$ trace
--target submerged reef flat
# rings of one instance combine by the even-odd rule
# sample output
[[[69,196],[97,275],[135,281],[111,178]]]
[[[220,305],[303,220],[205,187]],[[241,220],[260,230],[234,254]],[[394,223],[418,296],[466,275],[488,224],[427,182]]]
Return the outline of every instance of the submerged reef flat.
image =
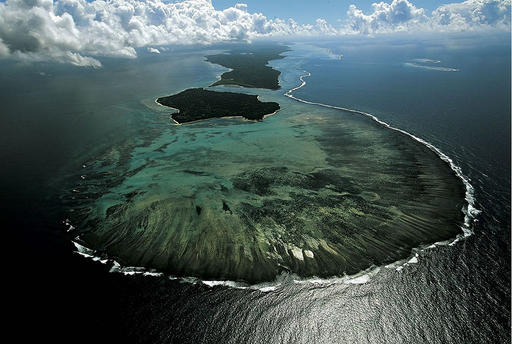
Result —
[[[165,106],[169,106],[180,111],[171,115],[172,119],[179,123],[183,123],[213,118],[236,116],[240,116],[250,120],[262,120],[265,115],[271,114],[279,110],[279,104],[274,102],[262,102],[258,100],[258,96],[238,93],[209,91],[201,88],[195,88],[186,90],[174,95],[158,98],[157,102]]]
[[[280,45],[269,45],[252,49],[234,49],[227,53],[207,56],[207,61],[232,69],[231,71],[223,73],[220,80],[214,83],[212,86],[223,85],[235,85],[252,88],[280,89],[278,78],[281,72],[272,68],[267,65],[270,60],[280,59],[285,57],[279,54],[289,50],[288,47]]]
[[[355,273],[374,265],[386,264],[409,256],[413,248],[459,235],[463,220],[464,186],[447,164],[425,146],[400,133],[385,128],[370,119],[341,111],[283,100],[281,116],[255,125],[238,121],[216,125],[212,122],[170,128],[152,142],[115,153],[111,149],[80,172],[86,175],[74,194],[71,221],[77,229],[77,241],[95,252],[115,259],[122,265],[152,268],[177,276],[195,276],[206,279],[246,281],[252,283],[272,280],[285,271],[304,277],[327,277]],[[114,170],[117,175],[111,181],[107,172]]]

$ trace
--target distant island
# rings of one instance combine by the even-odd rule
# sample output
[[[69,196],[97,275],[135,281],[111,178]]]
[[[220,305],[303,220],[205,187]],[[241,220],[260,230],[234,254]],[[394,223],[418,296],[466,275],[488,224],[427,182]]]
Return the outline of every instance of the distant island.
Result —
[[[180,111],[171,115],[172,119],[179,123],[184,123],[212,118],[239,116],[251,120],[262,120],[265,115],[271,114],[280,109],[279,104],[274,102],[263,102],[259,101],[256,95],[251,95],[228,92],[218,92],[206,90],[202,88],[191,88],[177,94],[159,98],[156,100],[159,104],[177,109]]]
[[[449,239],[461,234],[461,228],[467,219],[461,209],[469,204],[465,202],[465,185],[451,167],[426,145],[397,130],[391,130],[358,112],[299,102],[285,102],[273,125],[259,125],[243,128],[215,123],[207,127],[184,126],[156,132],[153,141],[105,148],[104,153],[81,170],[88,177],[81,180],[79,198],[74,188],[69,191],[70,202],[74,202],[70,220],[76,227],[74,242],[81,253],[99,259],[115,258],[114,271],[131,267],[145,267],[150,274],[158,271],[177,277],[195,277],[205,280],[230,280],[252,284],[276,280],[284,273],[293,274],[293,278],[326,278],[355,274],[370,268],[401,261],[397,269],[417,261],[414,248]],[[171,116],[179,124],[229,115],[257,121],[281,108],[276,102],[261,102],[256,95],[216,91],[206,88],[192,88],[156,100],[159,104],[177,109]],[[261,45],[229,47],[246,66],[259,59],[262,68],[271,54],[284,48]],[[244,71],[252,70],[255,81],[262,76],[255,68],[243,67]],[[116,170],[115,174],[104,175],[108,170]]]
[[[226,72],[221,75],[221,80],[216,82],[211,86],[224,85],[236,85],[244,87],[255,88],[280,89],[278,78],[281,72],[272,68],[267,65],[270,60],[280,59],[284,57],[281,53],[289,50],[288,47],[280,45],[272,45],[263,47],[259,49],[246,50],[233,50],[229,53],[206,56],[208,62],[215,63],[231,69],[233,71]]]

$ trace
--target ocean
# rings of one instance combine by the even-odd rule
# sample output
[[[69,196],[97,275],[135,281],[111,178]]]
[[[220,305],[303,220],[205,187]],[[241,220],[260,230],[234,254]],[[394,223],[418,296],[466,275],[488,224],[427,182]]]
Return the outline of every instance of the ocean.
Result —
[[[0,139],[2,218],[5,230],[6,282],[11,302],[7,310],[12,323],[25,331],[16,332],[20,338],[60,338],[79,341],[104,340],[135,342],[251,342],[428,343],[501,343],[510,341],[510,41],[508,35],[490,34],[483,37],[466,34],[457,36],[387,37],[287,43],[291,48],[284,59],[271,61],[271,65],[282,72],[279,91],[227,89],[261,95],[265,99],[274,99],[296,110],[272,116],[257,125],[271,132],[287,119],[301,114],[302,104],[284,96],[284,92],[300,85],[300,76],[307,84],[291,93],[301,100],[362,111],[433,144],[456,164],[474,189],[474,207],[481,212],[472,219],[469,228],[472,234],[457,241],[449,240],[427,250],[413,250],[404,261],[386,266],[376,266],[356,277],[304,281],[293,276],[284,276],[274,283],[246,289],[163,276],[111,273],[111,266],[80,256],[71,241],[76,233],[69,232],[70,210],[80,211],[75,205],[85,181],[89,182],[95,160],[134,168],[165,140],[163,133],[174,131],[166,109],[156,107],[153,99],[192,87],[206,87],[227,69],[205,62],[203,56],[229,47],[178,47],[158,57],[141,51],[137,60],[102,59],[103,68],[93,70],[45,63],[26,65],[3,61],[1,67],[2,110]],[[186,130],[197,131],[187,145],[209,145],[200,135],[231,126],[242,137],[253,124],[224,118]],[[108,190],[126,188],[114,171],[99,184],[94,194],[108,195]],[[314,104],[313,113],[335,115],[336,111]],[[129,178],[128,186],[140,186],[141,179]],[[151,177],[159,179],[158,164]],[[181,176],[181,185],[191,180]],[[101,203],[108,203],[111,198],[103,197]]]

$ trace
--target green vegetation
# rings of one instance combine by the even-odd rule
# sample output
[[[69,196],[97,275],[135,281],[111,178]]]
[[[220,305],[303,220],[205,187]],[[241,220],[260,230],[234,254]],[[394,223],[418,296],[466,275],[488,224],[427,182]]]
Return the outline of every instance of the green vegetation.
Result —
[[[262,102],[258,100],[256,95],[249,95],[237,93],[208,91],[201,88],[195,88],[186,90],[174,95],[158,98],[157,102],[163,105],[178,109],[178,113],[172,114],[172,118],[178,123],[182,123],[213,118],[232,116],[240,116],[250,120],[262,120],[264,116],[276,112],[279,108],[279,104],[274,102]]]
[[[87,178],[82,180],[79,196],[73,191],[70,197],[76,203],[71,220],[80,230],[77,242],[95,251],[96,255],[113,257],[120,265],[145,267],[178,276],[194,276],[206,279],[225,279],[256,283],[273,280],[283,272],[290,272],[303,277],[321,277],[342,276],[407,258],[415,247],[452,238],[457,235],[463,222],[464,186],[451,168],[426,146],[399,132],[387,129],[368,118],[344,111],[300,103],[288,104],[283,114],[270,125],[246,126],[198,126],[172,127],[153,141],[110,148],[80,173],[87,173]],[[281,108],[277,102],[259,102],[256,95],[211,91],[194,87],[174,95],[157,99],[158,103],[180,110],[171,117],[181,123],[217,117],[237,116],[257,121]],[[248,62],[260,60],[259,67],[274,71],[265,64],[271,54],[265,45],[260,51],[245,55],[236,50],[232,60],[245,60],[242,70],[249,77],[262,76]],[[221,55],[228,60],[231,55]]]
[[[464,186],[447,164],[425,146],[398,132],[386,129],[365,117],[300,103],[294,116],[279,116],[271,126],[197,126],[172,127],[154,143],[131,150],[106,150],[104,157],[98,157],[80,188],[80,194],[72,192],[73,201],[77,203],[71,219],[81,231],[78,243],[97,251],[97,255],[106,254],[125,266],[142,266],[178,276],[194,276],[206,279],[225,279],[256,283],[273,280],[283,272],[291,272],[303,277],[326,277],[353,274],[372,266],[379,266],[409,257],[414,247],[451,238],[460,233],[460,226],[463,222]]]
[[[289,50],[288,47],[280,45],[272,45],[257,48],[250,50],[241,50],[243,51],[234,50],[227,54],[207,55],[207,61],[221,65],[232,70],[221,75],[221,80],[216,82],[211,86],[222,85],[237,85],[252,88],[280,89],[278,79],[280,72],[266,65],[271,60],[284,58],[279,54]]]

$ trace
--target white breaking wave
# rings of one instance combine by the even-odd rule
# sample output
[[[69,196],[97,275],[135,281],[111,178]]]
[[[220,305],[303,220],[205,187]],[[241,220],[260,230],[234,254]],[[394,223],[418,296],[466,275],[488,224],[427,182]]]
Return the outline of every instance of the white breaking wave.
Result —
[[[437,64],[441,62],[440,60],[436,60],[427,58],[416,58],[418,59],[414,59],[413,61],[423,63],[432,63]]]
[[[424,246],[414,249],[415,253],[405,260],[399,260],[383,267],[389,269],[394,269],[399,272],[408,265],[419,263],[419,251],[447,245],[451,246],[457,243],[460,239],[470,236],[472,232],[469,226],[480,212],[475,206],[474,189],[467,178],[462,172],[461,168],[455,164],[453,160],[432,144],[404,130],[392,126],[373,115],[362,111],[304,100],[296,97],[292,93],[306,85],[305,77],[309,77],[312,74],[304,70],[305,74],[298,77],[302,84],[285,92],[284,95],[299,102],[336,109],[369,117],[384,127],[400,132],[423,144],[436,153],[442,160],[446,162],[462,181],[466,188],[465,197],[467,205],[461,209],[464,214],[464,222],[461,228],[463,233],[452,240],[448,241],[437,242],[428,246]],[[243,282],[226,280],[202,280],[196,277],[186,277],[166,276],[172,280],[179,280],[183,282],[195,284],[200,283],[209,287],[222,286],[240,289],[247,289],[258,290],[262,292],[271,292],[290,281],[296,284],[314,284],[328,286],[335,284],[360,285],[368,283],[380,271],[382,267],[373,266],[353,275],[347,275],[328,278],[320,278],[314,277],[302,278],[294,274],[284,273],[279,276],[273,281],[251,285]],[[116,273],[121,273],[125,275],[139,275],[157,277],[164,276],[164,273],[143,267],[123,266],[113,259],[96,256],[96,251],[88,248],[76,241],[73,241],[78,253],[82,256],[104,264],[109,263],[113,264],[109,272]],[[72,226],[67,219],[65,224]],[[77,236],[74,240],[80,240]]]
[[[417,63],[411,62],[406,62],[405,61],[404,66],[409,67],[418,68],[422,69],[439,71],[448,72],[457,72],[460,70],[456,68],[446,67],[436,66],[422,65]],[[438,62],[433,62],[436,63]]]
[[[442,160],[446,162],[455,173],[457,177],[459,177],[465,186],[465,199],[468,204],[461,209],[464,214],[464,222],[461,228],[463,232],[462,238],[466,237],[472,234],[470,227],[471,224],[475,218],[480,212],[475,206],[474,188],[470,183],[468,178],[463,173],[460,167],[454,163],[454,161],[439,149],[429,142],[414,135],[402,129],[394,127],[378,118],[372,114],[358,110],[309,101],[295,97],[292,93],[306,85],[305,77],[311,76],[310,72],[304,71],[305,74],[298,77],[302,84],[285,92],[284,95],[297,101],[307,104],[321,106],[361,115],[367,116],[381,125],[392,130],[402,133],[423,144],[438,155]],[[461,239],[460,234],[449,244],[452,245]]]

